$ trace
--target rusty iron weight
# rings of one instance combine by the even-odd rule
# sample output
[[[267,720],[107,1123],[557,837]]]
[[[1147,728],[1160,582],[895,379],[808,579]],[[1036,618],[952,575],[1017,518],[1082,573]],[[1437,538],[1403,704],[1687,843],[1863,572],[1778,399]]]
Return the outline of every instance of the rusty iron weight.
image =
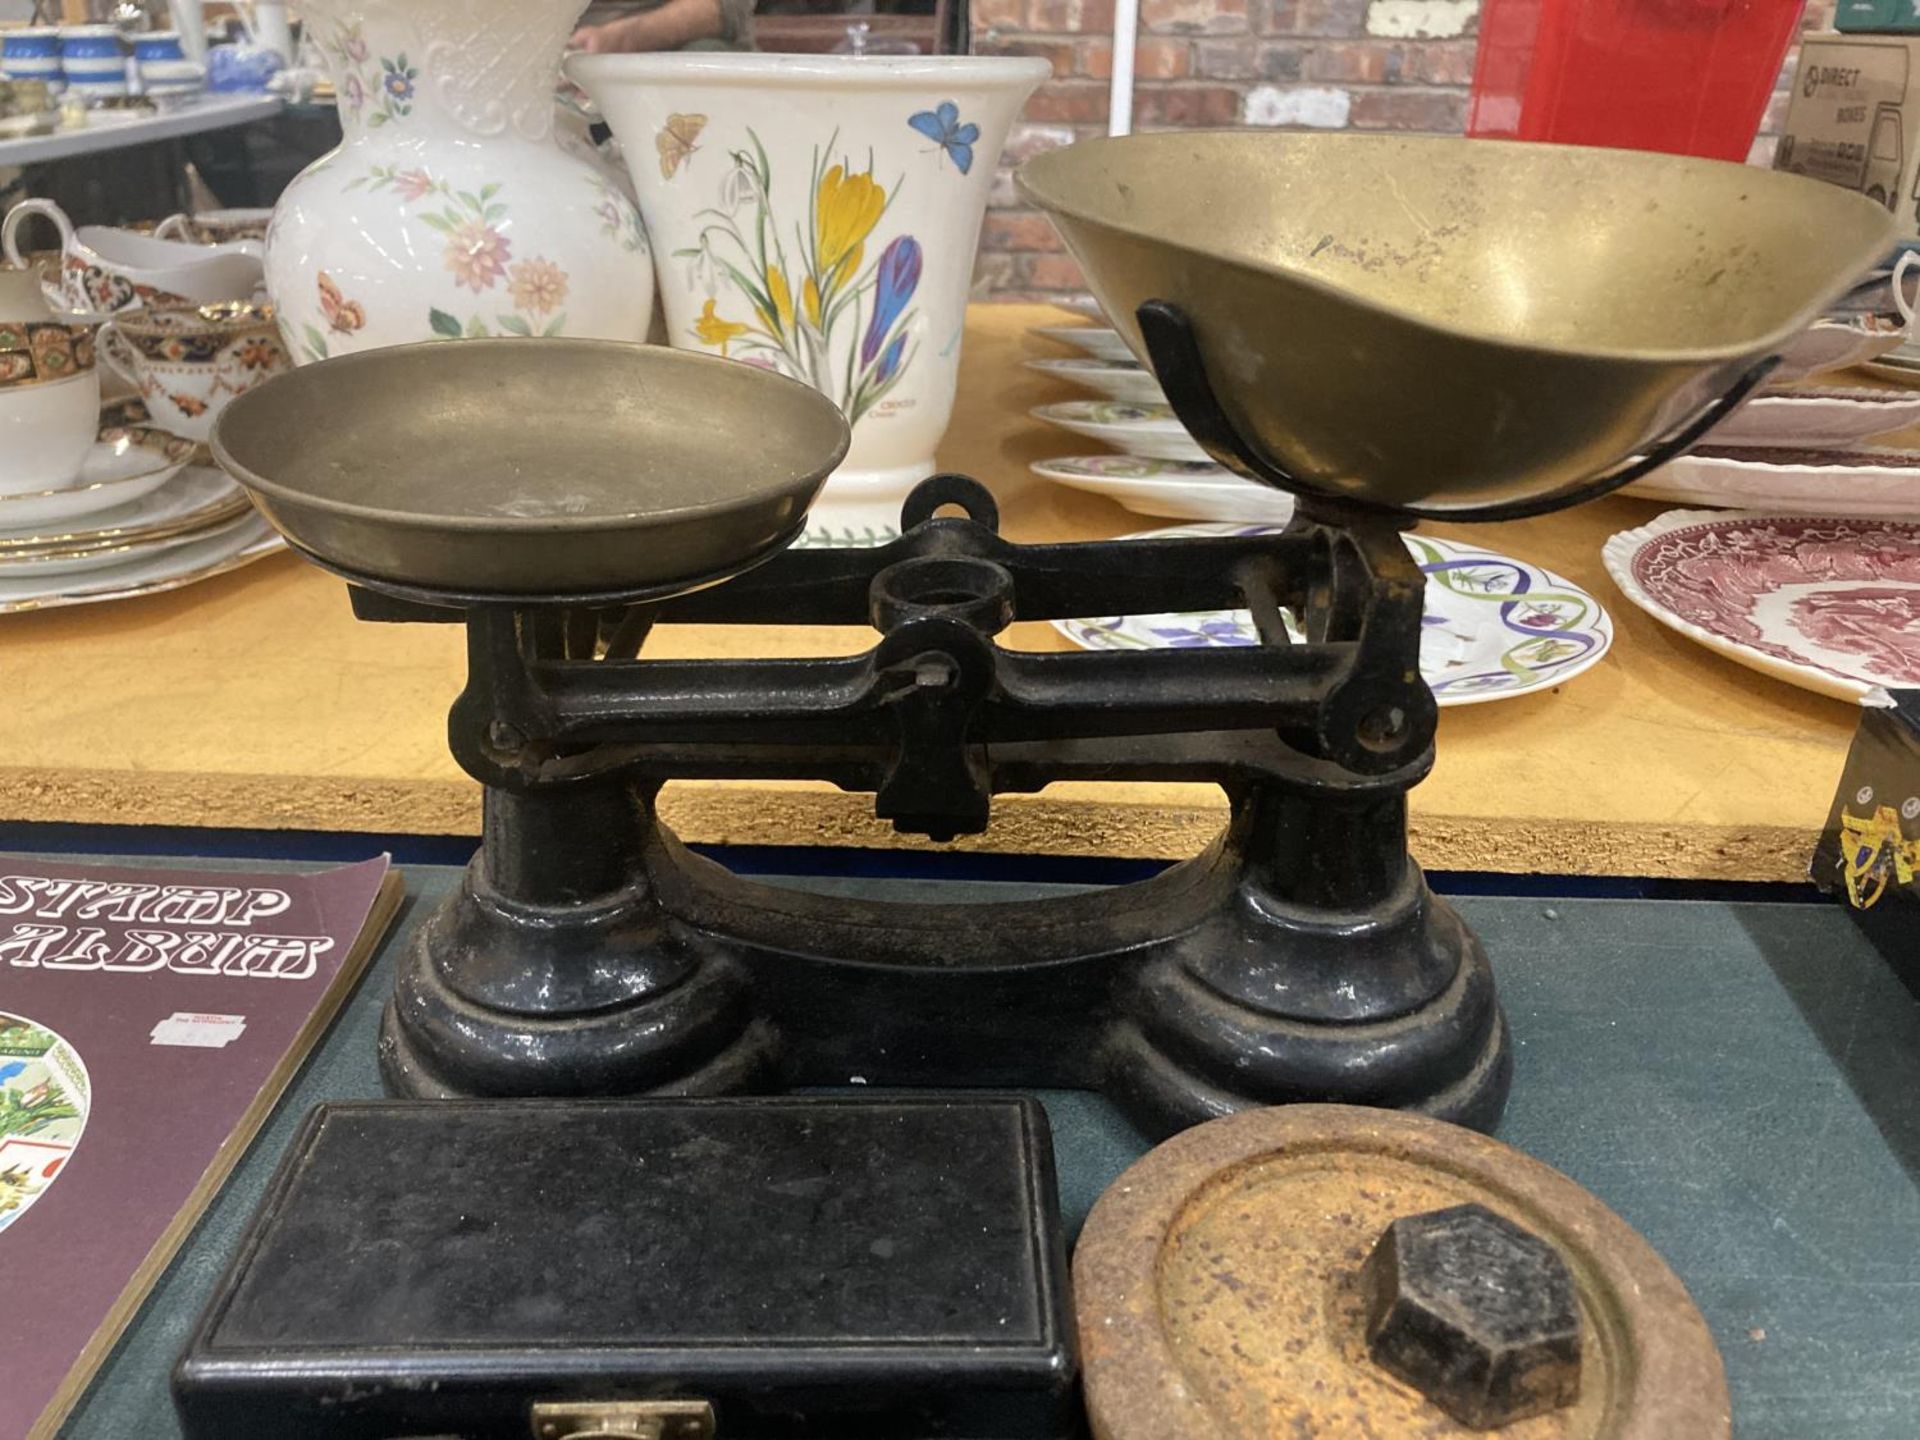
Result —
[[[1582,1331],[1576,1287],[1565,1262],[1548,1242],[1476,1202],[1394,1220],[1375,1245],[1361,1271],[1369,1352],[1376,1363],[1411,1385],[1461,1423],[1488,1430],[1575,1404],[1580,1392]]]
[[[1326,1104],[1241,1112],[1182,1133],[1127,1170],[1096,1204],[1075,1251],[1074,1276],[1086,1398],[1095,1440],[1260,1440],[1297,1435],[1399,1440],[1496,1435],[1503,1440],[1724,1440],[1733,1433],[1723,1366],[1704,1321],[1680,1281],[1643,1239],[1595,1197],[1550,1167],[1481,1134],[1417,1115]],[[1499,1363],[1486,1337],[1516,1321],[1534,1399],[1571,1403],[1486,1405],[1487,1388],[1435,1379],[1434,1370]],[[1391,1314],[1402,1301],[1426,1314],[1455,1307],[1454,1333],[1428,1351],[1429,1372],[1413,1384],[1375,1358],[1381,1334],[1392,1346],[1421,1324]],[[1536,1288],[1505,1316],[1489,1312],[1473,1276],[1482,1264],[1504,1270],[1503,1281]],[[1566,1300],[1577,1317],[1577,1395],[1569,1382]],[[1462,1217],[1460,1207],[1475,1207],[1492,1221]]]

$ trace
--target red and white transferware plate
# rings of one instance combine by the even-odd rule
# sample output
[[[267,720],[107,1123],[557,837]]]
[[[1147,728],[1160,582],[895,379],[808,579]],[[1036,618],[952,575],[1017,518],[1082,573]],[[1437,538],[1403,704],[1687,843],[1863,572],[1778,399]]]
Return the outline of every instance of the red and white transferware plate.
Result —
[[[1645,526],[1612,536],[1603,550],[1606,568],[1628,598],[1665,624],[1733,660],[1793,684],[1838,698],[1858,701],[1875,687],[1920,687],[1920,522],[1800,515],[1671,511]]]

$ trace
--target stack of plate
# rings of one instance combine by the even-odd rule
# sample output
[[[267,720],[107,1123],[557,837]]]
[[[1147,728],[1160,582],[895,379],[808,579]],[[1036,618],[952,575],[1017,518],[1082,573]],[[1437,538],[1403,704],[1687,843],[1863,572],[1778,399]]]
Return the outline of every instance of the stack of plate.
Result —
[[[1706,442],[1628,487],[1626,493],[1649,499],[1734,509],[1801,510],[1828,515],[1920,517],[1920,451],[1875,446],[1874,439],[1920,423],[1920,391],[1812,387],[1762,393],[1711,432]]]
[[[1152,373],[1138,363],[1117,331],[1103,323],[1036,327],[1033,334],[1081,350],[1081,356],[1031,360],[1028,367],[1094,392],[1102,399],[1069,401],[1037,407],[1034,417],[1107,445],[1119,452],[1062,457],[1035,463],[1031,468],[1046,479],[1111,498],[1136,513],[1198,520],[1283,523],[1292,511],[1292,498],[1214,464],[1175,417]],[[1102,318],[1098,309],[1089,302],[1069,307],[1095,321]]]
[[[253,561],[282,547],[282,542],[252,508],[243,491],[221,471],[205,462],[197,445],[136,421],[139,412],[108,410],[98,438],[74,484],[60,489],[0,496],[0,614],[137,596],[175,588]]]
[[[1920,391],[1843,388],[1796,383],[1794,388],[1768,388],[1712,431],[1704,444],[1629,487],[1627,493],[1650,499],[1734,509],[1807,511],[1826,515],[1920,517],[1920,451],[1886,448],[1873,441],[1920,423]],[[1913,351],[1911,308],[1896,291],[1905,289],[1904,260],[1899,268],[1885,267],[1790,345],[1775,376],[1789,383],[1855,365],[1863,365],[1884,376],[1902,374],[1903,356]]]

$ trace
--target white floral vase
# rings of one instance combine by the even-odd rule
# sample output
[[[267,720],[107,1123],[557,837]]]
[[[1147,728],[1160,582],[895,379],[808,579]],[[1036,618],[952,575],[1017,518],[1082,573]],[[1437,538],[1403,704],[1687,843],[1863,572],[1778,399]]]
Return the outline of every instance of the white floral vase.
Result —
[[[652,272],[644,229],[631,198],[600,169],[562,147],[555,133],[555,89],[562,50],[587,0],[303,0],[300,10],[328,63],[338,96],[344,143],[296,177],[276,207],[268,235],[266,279],[290,352],[301,363],[353,351],[425,340],[507,335],[645,340],[652,303]]]
[[[898,533],[900,504],[913,484],[930,474],[952,410],[971,275],[985,208],[1005,136],[1027,97],[1051,72],[1042,59],[986,57],[874,57],[681,53],[656,55],[574,55],[567,73],[592,96],[623,148],[651,236],[671,343],[758,364],[809,382],[834,399],[853,424],[853,446],[813,509],[807,543],[870,543]]]

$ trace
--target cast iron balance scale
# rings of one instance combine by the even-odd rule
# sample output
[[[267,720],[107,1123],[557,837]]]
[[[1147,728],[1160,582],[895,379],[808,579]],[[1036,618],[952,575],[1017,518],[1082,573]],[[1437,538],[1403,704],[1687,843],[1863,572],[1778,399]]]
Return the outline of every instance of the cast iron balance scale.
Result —
[[[405,954],[380,1044],[389,1089],[410,1096],[705,1094],[838,1084],[1083,1087],[1104,1091],[1155,1136],[1243,1107],[1315,1099],[1407,1108],[1490,1130],[1510,1086],[1510,1045],[1485,953],[1408,857],[1406,795],[1432,765],[1436,706],[1417,669],[1424,583],[1399,534],[1418,519],[1495,520],[1553,511],[1614,489],[1683,450],[1752,391],[1790,338],[1888,243],[1885,214],[1857,196],[1765,171],[1617,152],[1427,139],[1216,133],[1090,142],[1040,157],[1021,173],[1189,430],[1223,465],[1298,496],[1297,519],[1280,536],[1029,545],[1003,539],[989,491],[958,475],[928,479],[907,502],[898,541],[858,550],[787,549],[848,440],[839,412],[812,390],[764,371],[656,347],[518,339],[378,350],[303,368],[235,401],[216,431],[215,450],[295,547],[348,581],[361,620],[465,623],[469,673],[448,725],[454,757],[485,788],[484,841],[464,883]],[[900,831],[944,840],[986,828],[994,796],[1071,780],[1215,782],[1232,802],[1224,834],[1199,857],[1121,889],[1025,903],[896,904],[823,897],[752,884],[685,850],[654,813],[662,784],[680,779],[819,779],[864,792]],[[1244,650],[1050,654],[1000,645],[1010,621],[1238,607],[1251,610],[1263,643]],[[845,659],[660,660],[642,654],[654,624],[872,625],[879,642]]]

